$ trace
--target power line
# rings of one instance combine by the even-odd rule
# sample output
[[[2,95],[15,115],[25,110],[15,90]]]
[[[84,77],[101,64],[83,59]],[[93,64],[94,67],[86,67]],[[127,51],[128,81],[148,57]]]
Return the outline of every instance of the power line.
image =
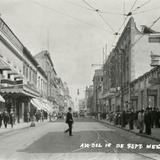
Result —
[[[113,28],[104,18],[98,11],[97,13],[104,22],[113,32],[114,34],[115,32]]]
[[[150,9],[141,11],[136,13],[137,14],[139,14],[149,12],[155,10],[160,9],[160,5],[159,7],[157,7]]]
[[[96,10],[96,8],[95,8],[86,1],[84,0],[82,0],[85,4],[94,10]]]
[[[125,14],[124,12],[124,16],[126,16],[123,22],[116,33],[118,33],[115,35],[119,35],[119,33],[122,28],[125,24],[126,20],[127,22],[128,17],[132,15],[132,10],[136,4],[138,0],[135,0],[132,6],[131,7],[130,12],[129,10],[128,14]]]
[[[104,18],[100,13],[101,11],[100,10],[95,8],[91,5],[85,0],[81,0],[94,11],[98,14],[98,15],[109,28],[114,32],[115,32],[113,28]]]
[[[76,3],[70,1],[66,1],[69,3],[77,7],[78,7],[92,11],[93,11],[93,10],[87,7],[82,6]]]
[[[78,18],[65,13],[55,9],[47,6],[38,2],[34,1],[30,1],[33,3],[37,5],[47,9],[56,13],[60,15],[62,15],[66,17],[68,17],[75,20],[84,24],[86,24],[90,26],[94,27],[98,29],[100,29],[106,32],[108,32],[108,30],[104,29],[93,24],[91,24]]]
[[[137,10],[138,10],[146,5],[152,1],[150,0],[147,1],[134,9],[133,12]]]
[[[130,13],[136,4],[138,0],[135,0],[130,10]]]
[[[103,11],[98,9],[94,9],[94,10],[90,8],[82,6],[76,3],[69,1],[67,2],[77,7],[84,8],[82,9],[88,10],[93,12],[97,12],[97,11],[101,13],[113,15],[123,15],[123,14],[115,12],[107,11]]]

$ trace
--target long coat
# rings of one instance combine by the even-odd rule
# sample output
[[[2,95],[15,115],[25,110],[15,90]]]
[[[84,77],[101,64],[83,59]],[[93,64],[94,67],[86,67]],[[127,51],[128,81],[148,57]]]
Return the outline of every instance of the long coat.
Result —
[[[66,116],[66,123],[71,124],[73,123],[73,118],[71,113],[69,111]]]

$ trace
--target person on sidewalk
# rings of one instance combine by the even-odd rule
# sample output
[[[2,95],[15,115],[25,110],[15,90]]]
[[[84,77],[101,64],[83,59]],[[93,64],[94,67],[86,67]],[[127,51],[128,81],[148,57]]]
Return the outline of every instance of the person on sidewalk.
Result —
[[[5,128],[7,128],[7,125],[9,121],[9,115],[7,111],[4,111],[3,115],[3,119]]]
[[[69,136],[72,136],[72,131],[73,119],[71,111],[72,111],[71,107],[69,107],[68,110],[68,112],[66,116],[66,123],[67,123],[69,128],[66,130],[65,129],[65,133],[69,132]]]
[[[121,127],[124,128],[125,128],[126,124],[126,113],[124,109],[121,115]]]
[[[9,116],[11,127],[13,128],[15,117],[14,113],[15,112],[11,111]]]
[[[150,108],[146,108],[145,117],[144,115],[145,128],[145,132],[147,135],[151,135],[151,134],[152,120]]]
[[[129,129],[132,130],[134,129],[134,113],[132,109],[129,114]]]
[[[144,127],[144,110],[140,110],[142,111],[139,111],[138,116],[138,123],[139,133],[143,133]]]

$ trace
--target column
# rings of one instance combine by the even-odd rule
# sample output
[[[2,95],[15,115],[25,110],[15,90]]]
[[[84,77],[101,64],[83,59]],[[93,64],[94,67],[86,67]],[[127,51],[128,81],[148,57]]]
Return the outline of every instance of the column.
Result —
[[[21,114],[20,118],[21,116],[21,122],[24,122],[24,102],[22,102],[22,107]]]
[[[159,108],[160,110],[160,84],[157,89],[157,108]]]
[[[144,107],[140,105],[143,103],[141,102],[142,98],[141,91],[140,89],[138,92],[138,110],[140,110]]]
[[[147,88],[144,89],[143,100],[143,104],[144,108],[147,108],[148,106],[148,97]]]

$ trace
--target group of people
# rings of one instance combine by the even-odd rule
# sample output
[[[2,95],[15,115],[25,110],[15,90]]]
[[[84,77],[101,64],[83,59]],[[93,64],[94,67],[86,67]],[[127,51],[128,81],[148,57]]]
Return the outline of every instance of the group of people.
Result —
[[[139,133],[143,133],[145,128],[145,132],[147,135],[151,135],[151,129],[154,128],[160,128],[160,110],[159,112],[158,108],[151,108],[147,107],[144,111],[144,109],[137,111],[130,110],[128,111],[123,111],[120,113],[113,113],[109,115],[109,120],[114,122],[115,125],[121,125],[122,128],[125,128],[127,124],[129,125],[129,129],[132,130],[133,130],[135,126],[138,130],[139,128]]]
[[[10,124],[13,129],[13,125],[15,124],[15,115],[13,111],[12,110],[9,114],[5,109],[3,112],[0,112],[0,129],[4,123],[4,127],[7,128],[7,125]]]

